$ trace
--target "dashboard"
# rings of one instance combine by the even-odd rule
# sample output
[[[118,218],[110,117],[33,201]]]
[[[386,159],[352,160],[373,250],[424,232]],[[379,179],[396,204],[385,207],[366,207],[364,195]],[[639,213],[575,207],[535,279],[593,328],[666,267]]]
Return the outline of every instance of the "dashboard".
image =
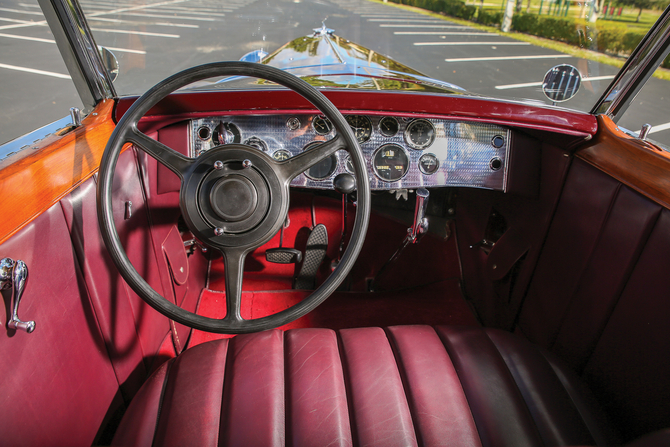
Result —
[[[505,191],[511,134],[510,130],[498,125],[442,119],[392,115],[381,116],[345,114],[345,118],[353,130],[363,151],[372,190],[393,190],[423,187],[463,186]],[[309,114],[278,114],[274,115],[243,115],[210,117],[190,120],[190,155],[196,157],[216,146],[234,143],[250,145],[279,161],[285,160],[311,148],[333,137],[335,132],[331,123],[324,116]],[[348,153],[341,150],[294,178],[291,185],[305,188],[332,189],[335,176],[344,172],[354,173]]]

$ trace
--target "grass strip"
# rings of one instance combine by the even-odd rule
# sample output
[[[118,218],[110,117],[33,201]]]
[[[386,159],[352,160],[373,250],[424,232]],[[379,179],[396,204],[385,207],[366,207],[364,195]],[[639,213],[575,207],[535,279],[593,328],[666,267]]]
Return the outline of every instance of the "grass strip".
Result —
[[[471,27],[477,29],[494,33],[503,36],[530,43],[537,46],[554,50],[577,57],[620,68],[624,65],[626,59],[611,56],[595,51],[580,48],[560,42],[516,32],[505,33],[496,27],[488,26],[465,20],[429,11],[416,7],[377,0],[367,0],[375,3],[392,6],[397,8],[422,14],[431,17]],[[652,75],[657,78],[670,81],[670,70],[658,67]]]

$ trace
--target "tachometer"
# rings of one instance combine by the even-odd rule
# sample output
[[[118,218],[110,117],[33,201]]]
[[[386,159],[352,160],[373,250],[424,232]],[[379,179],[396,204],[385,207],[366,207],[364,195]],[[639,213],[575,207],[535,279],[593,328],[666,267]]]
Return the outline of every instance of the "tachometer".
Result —
[[[376,175],[382,180],[389,182],[400,180],[407,173],[409,166],[409,157],[403,148],[396,144],[387,144],[379,148],[375,153],[373,157],[373,168]]]
[[[430,121],[423,119],[419,119],[411,122],[407,127],[405,131],[405,139],[409,146],[414,149],[421,150],[430,146],[435,139],[436,134],[434,126]]]
[[[361,115],[348,115],[345,117],[347,122],[353,130],[356,137],[359,143],[363,143],[369,140],[372,134],[372,124],[370,120],[367,116]]]

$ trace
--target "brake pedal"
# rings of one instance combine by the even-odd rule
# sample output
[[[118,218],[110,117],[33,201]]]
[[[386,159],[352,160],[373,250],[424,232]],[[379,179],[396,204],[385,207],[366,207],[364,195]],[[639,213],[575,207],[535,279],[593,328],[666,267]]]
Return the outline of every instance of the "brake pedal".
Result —
[[[322,224],[318,224],[314,228],[308,238],[305,250],[304,259],[301,269],[295,280],[294,289],[301,290],[314,290],[316,283],[316,275],[322,262],[325,257],[328,244],[328,236],[326,227]]]

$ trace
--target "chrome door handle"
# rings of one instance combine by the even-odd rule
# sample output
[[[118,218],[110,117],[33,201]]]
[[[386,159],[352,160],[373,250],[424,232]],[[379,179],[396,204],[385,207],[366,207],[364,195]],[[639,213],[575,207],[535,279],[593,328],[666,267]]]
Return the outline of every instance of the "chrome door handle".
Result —
[[[0,290],[12,288],[12,298],[13,302],[11,319],[7,322],[7,327],[13,329],[19,329],[31,334],[35,329],[36,325],[35,321],[23,321],[18,318],[18,311],[20,302],[28,275],[28,269],[25,263],[20,260],[15,261],[10,258],[5,258],[0,261]]]

